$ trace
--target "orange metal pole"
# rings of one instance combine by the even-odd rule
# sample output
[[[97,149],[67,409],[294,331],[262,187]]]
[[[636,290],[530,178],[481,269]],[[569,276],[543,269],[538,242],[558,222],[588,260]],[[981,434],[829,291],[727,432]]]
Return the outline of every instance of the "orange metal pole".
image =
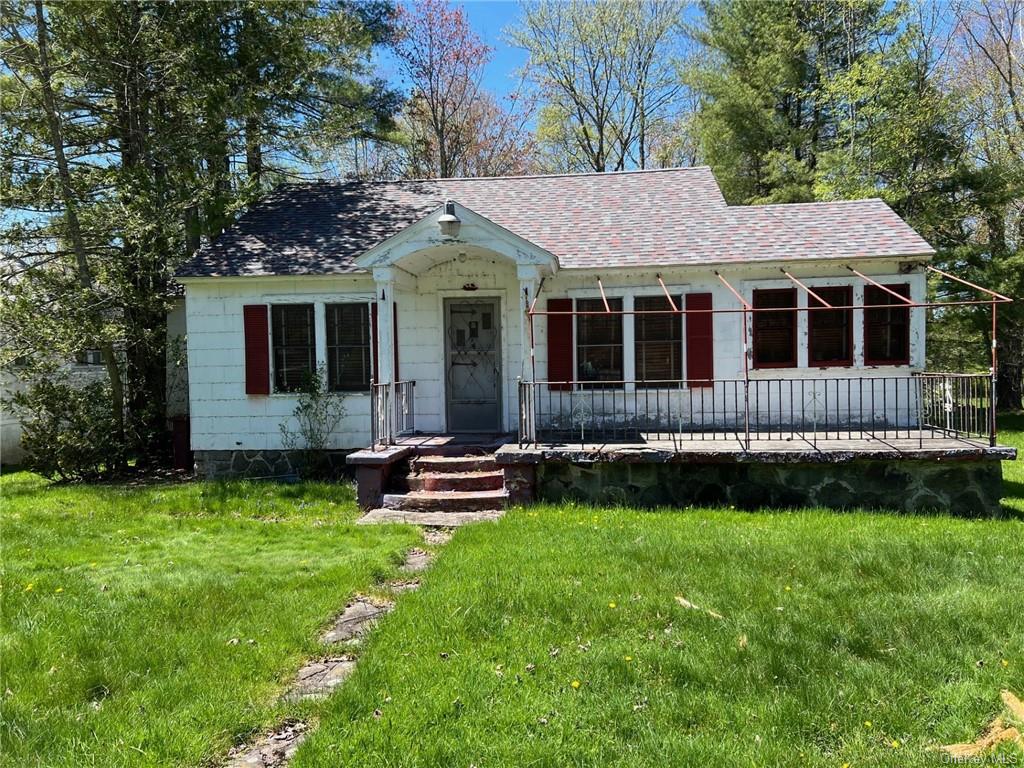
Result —
[[[673,312],[678,312],[679,310],[673,298],[670,294],[660,274],[658,274],[657,279],[660,284]]]
[[[927,269],[938,274],[985,293],[1005,302],[1011,302],[1014,300],[1010,298],[975,284],[971,282],[936,268],[930,265],[926,265]]]
[[[801,288],[826,308],[833,309],[833,307],[807,286],[783,268],[779,270],[784,274],[793,282]]]
[[[600,277],[598,277],[597,280],[602,300],[604,304],[606,313],[611,313],[610,306],[605,293],[602,282]]]
[[[713,272],[719,280],[725,285],[740,302],[744,309],[740,311],[752,309],[751,305],[747,302],[731,284],[717,271]],[[709,311],[716,311],[714,310],[706,310]]]
[[[857,270],[847,265],[847,269],[855,274],[862,279],[874,286],[881,289],[904,302],[914,306],[914,302],[910,299],[873,280]]]

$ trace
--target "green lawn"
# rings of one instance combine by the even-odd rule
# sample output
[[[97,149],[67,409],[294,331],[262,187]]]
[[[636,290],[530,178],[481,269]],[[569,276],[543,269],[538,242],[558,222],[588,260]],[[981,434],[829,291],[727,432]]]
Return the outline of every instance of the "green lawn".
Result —
[[[404,550],[420,538],[410,527],[354,527],[355,507],[349,486],[224,484],[165,485],[147,488],[49,486],[25,472],[2,479],[2,617],[0,687],[0,762],[13,766],[97,766],[198,765],[211,761],[254,729],[264,727],[299,708],[273,705],[276,694],[308,655],[318,653],[318,631],[351,595],[392,574]]]
[[[940,765],[936,744],[972,740],[999,710],[1001,688],[1024,689],[1024,461],[1006,465],[1008,515],[998,521],[830,512],[645,511],[564,505],[514,509],[500,522],[461,529],[413,593],[407,593],[368,640],[354,676],[327,702],[275,706],[274,699],[305,657],[322,653],[317,632],[350,595],[393,575],[401,555],[419,536],[406,526],[356,527],[351,490],[343,485],[194,484],[141,487],[52,487],[25,473],[3,478],[2,654],[0,760],[11,766],[214,766],[233,742],[291,715],[319,724],[296,757],[295,768],[344,766],[864,765]],[[1003,440],[1024,444],[1024,415],[1002,418]],[[721,615],[687,607],[680,598]]]

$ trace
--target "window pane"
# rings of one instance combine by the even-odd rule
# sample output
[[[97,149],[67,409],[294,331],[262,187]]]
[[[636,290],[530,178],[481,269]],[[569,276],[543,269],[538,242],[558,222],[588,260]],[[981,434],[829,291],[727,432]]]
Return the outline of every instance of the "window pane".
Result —
[[[605,381],[616,382],[621,381],[623,375],[622,360],[622,314],[606,314],[603,299],[583,299],[576,302],[577,311],[602,313],[594,315],[577,315],[577,379],[583,381]],[[608,299],[609,307],[613,313],[622,311],[622,298]]]
[[[328,383],[331,390],[338,391],[368,391],[371,374],[371,360],[369,306],[364,303],[347,303],[326,306],[328,361]]]
[[[754,329],[754,367],[791,367],[796,365],[796,309],[790,312],[780,311],[755,312],[753,321]],[[753,296],[753,305],[755,309],[782,308],[796,307],[796,289],[774,289],[772,290],[755,290]]]
[[[906,304],[896,297],[875,286],[867,286],[865,290],[865,304],[869,306],[874,305],[891,305],[891,308],[865,309],[865,362],[869,364],[904,364],[909,362],[909,309]],[[909,284],[885,286],[901,295],[909,297]]]
[[[294,391],[303,387],[315,371],[315,338],[313,305],[309,304],[299,305],[273,305],[272,310],[272,330],[275,390],[281,392]]]
[[[852,365],[852,310],[843,310],[821,310],[808,312],[809,334],[809,364],[814,365]],[[852,302],[852,287],[812,288],[824,301],[833,306],[850,306]],[[808,296],[809,306],[822,306],[813,296]]]
[[[671,314],[671,307],[665,295],[640,297],[635,298],[634,309],[640,312],[663,311],[667,314],[636,314],[635,318],[637,379],[642,380],[677,380],[682,378],[682,313]],[[673,297],[677,308],[682,307],[682,297]]]

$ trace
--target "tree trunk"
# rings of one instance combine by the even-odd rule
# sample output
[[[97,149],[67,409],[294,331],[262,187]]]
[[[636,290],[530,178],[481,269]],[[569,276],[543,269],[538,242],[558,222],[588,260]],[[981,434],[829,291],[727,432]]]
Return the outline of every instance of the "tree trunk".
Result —
[[[85,289],[92,289],[92,277],[77,211],[77,202],[64,149],[63,128],[52,86],[52,70],[49,59],[48,30],[42,1],[37,0],[34,4],[38,50],[40,87],[56,163],[69,238],[75,254],[78,284]],[[106,342],[101,347],[110,382],[112,395],[111,410],[116,432],[116,442],[123,447],[124,443],[124,393],[120,370],[112,344]],[[117,467],[123,463],[123,456],[111,457]],[[101,324],[101,318],[96,317],[93,321],[97,327]]]

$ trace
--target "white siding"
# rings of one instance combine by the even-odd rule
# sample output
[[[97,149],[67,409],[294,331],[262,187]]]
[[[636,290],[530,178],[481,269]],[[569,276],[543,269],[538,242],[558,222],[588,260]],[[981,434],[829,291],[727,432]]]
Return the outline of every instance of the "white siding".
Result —
[[[280,424],[289,417],[297,401],[293,395],[245,396],[242,307],[251,303],[311,302],[316,305],[318,357],[323,362],[324,336],[323,303],[373,300],[377,288],[369,274],[349,277],[191,279],[187,284],[188,357],[193,450],[281,449]],[[416,380],[416,428],[425,432],[445,430],[443,308],[445,298],[499,298],[502,311],[502,353],[504,429],[515,431],[517,424],[516,377],[534,378],[520,339],[529,338],[516,266],[503,256],[458,258],[453,250],[452,258],[434,265],[394,291],[399,313],[398,348],[400,378]],[[644,271],[610,270],[599,272],[608,296],[622,296],[628,309],[636,296],[661,294],[656,275],[660,273],[673,295],[695,292],[711,292],[715,308],[739,307],[735,298],[709,268],[676,268]],[[799,313],[798,346],[803,366],[791,369],[751,370],[752,380],[802,377],[893,376],[924,369],[925,309],[912,309],[911,314],[911,366],[867,367],[863,365],[863,311],[854,310],[854,367],[815,369],[806,368],[807,313]],[[718,313],[713,320],[715,378],[742,378],[741,314]],[[335,436],[335,448],[359,448],[369,443],[369,395],[345,395],[348,414]],[[545,281],[537,309],[545,309],[547,297],[599,297],[596,271],[560,272]],[[722,274],[749,300],[754,288],[792,286],[776,265],[721,267]],[[794,274],[809,285],[853,285],[855,304],[863,302],[863,282],[839,264],[791,265]],[[925,300],[926,278],[920,270],[901,275],[898,261],[863,261],[857,267],[881,282],[909,282],[914,301]],[[537,380],[547,379],[546,316],[537,316],[533,320]],[[635,371],[630,333],[625,335],[624,366],[628,379]],[[674,393],[674,409],[689,408],[689,392]],[[800,305],[806,306],[806,295],[798,289]],[[476,291],[463,291],[468,282],[476,285]],[[633,321],[624,317],[627,332]]]

